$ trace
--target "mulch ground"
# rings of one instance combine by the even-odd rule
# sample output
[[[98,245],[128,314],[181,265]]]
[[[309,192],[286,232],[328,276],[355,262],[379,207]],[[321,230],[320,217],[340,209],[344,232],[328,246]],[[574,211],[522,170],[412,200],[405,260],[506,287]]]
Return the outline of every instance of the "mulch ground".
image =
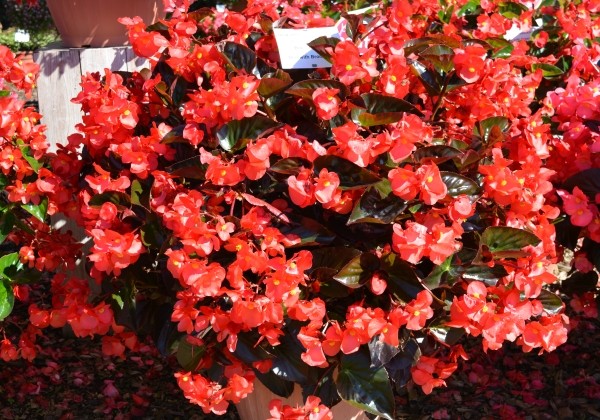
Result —
[[[130,354],[125,360],[102,357],[99,340],[65,338],[61,330],[48,330],[41,344],[41,354],[31,363],[21,361],[9,363],[0,362],[0,419],[94,419],[98,418],[131,419],[218,419],[233,420],[238,418],[234,408],[222,417],[205,415],[199,408],[188,403],[177,386],[172,373],[176,362],[162,358],[150,348],[135,354]],[[483,353],[478,346],[469,349],[470,358],[448,381],[448,387],[436,389],[429,397],[416,390],[404,396],[407,403],[399,409],[398,418],[405,419],[499,419],[600,419],[600,321],[574,318],[568,342],[553,353],[541,355],[531,353],[523,354],[517,346],[509,345],[503,350]]]

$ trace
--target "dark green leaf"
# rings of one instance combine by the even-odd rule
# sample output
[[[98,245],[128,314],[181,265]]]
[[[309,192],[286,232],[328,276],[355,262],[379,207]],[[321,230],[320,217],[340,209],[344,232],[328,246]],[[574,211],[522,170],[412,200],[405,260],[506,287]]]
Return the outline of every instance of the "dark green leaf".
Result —
[[[397,390],[403,389],[411,378],[411,368],[416,365],[417,361],[421,356],[421,351],[416,340],[411,338],[407,342],[403,347],[401,352],[392,358],[385,366],[386,369],[390,377],[393,381]]]
[[[338,271],[354,258],[362,253],[360,251],[353,248],[337,246],[335,247],[330,247],[318,248],[311,251],[313,258],[312,266],[308,273],[318,268],[323,267],[334,269]]]
[[[300,216],[295,218],[295,222],[282,226],[279,228],[282,233],[287,236],[300,238],[301,242],[296,246],[319,245],[317,244],[325,245],[329,244],[335,240],[336,236],[333,232],[315,220],[307,217]]]
[[[326,60],[331,63],[332,61],[332,54],[335,47],[340,41],[340,39],[321,36],[307,44],[314,50]]]
[[[513,19],[517,18],[524,12],[528,10],[528,8],[521,4],[513,2],[503,2],[498,5],[498,12],[503,16],[508,19]]]
[[[379,336],[375,336],[368,344],[371,362],[371,367],[378,368],[385,365],[389,363],[391,359],[397,355],[402,349],[398,346],[393,346],[386,343],[381,340]]]
[[[21,205],[22,208],[35,217],[39,220],[43,222],[45,221],[47,214],[48,202],[48,198],[44,197],[40,202],[40,203],[36,205],[31,203]]]
[[[301,385],[317,382],[324,369],[320,369],[307,365],[301,358],[301,354],[306,351],[297,337],[300,330],[300,323],[291,322],[287,327],[288,334],[280,337],[280,344],[271,350],[274,356],[271,371],[280,378],[297,383]]]
[[[294,389],[295,385],[294,383],[283,379],[279,377],[272,372],[268,372],[264,374],[258,371],[254,371],[258,380],[264,385],[272,392],[279,397],[286,398],[293,394]]]
[[[340,98],[344,99],[348,92],[348,88],[342,83],[338,81],[326,79],[327,80],[315,79],[301,81],[295,84],[285,91],[285,93],[292,95],[301,97],[309,101],[312,101],[312,93],[318,88],[338,89]]]
[[[505,258],[515,258],[528,255],[522,249],[529,245],[536,245],[541,241],[537,236],[524,230],[510,227],[503,227],[488,227],[483,233],[481,237],[479,251],[473,262],[475,264],[480,264],[490,258],[496,259]]]
[[[399,112],[384,112],[376,114],[368,113],[364,108],[356,107],[351,110],[351,118],[354,123],[363,127],[370,127],[374,126],[391,124],[396,122],[402,119],[403,113]]]
[[[388,113],[404,112],[423,116],[422,112],[417,109],[414,105],[402,99],[390,96],[374,93],[368,93],[361,95],[361,97],[365,105],[366,110],[371,114]]]
[[[365,252],[355,257],[340,270],[333,278],[339,282],[350,288],[358,288],[365,284],[371,277],[374,271],[379,268],[379,258],[370,252]]]
[[[175,127],[164,136],[161,140],[161,144],[182,143],[189,143],[189,141],[183,137],[183,132],[185,127],[184,125],[180,125]]]
[[[7,254],[0,257],[0,280],[3,279],[10,281],[12,280],[12,276],[20,269],[24,267],[20,260],[18,251],[13,253]]]
[[[447,46],[438,44],[427,48],[419,53],[420,57],[432,63],[435,69],[439,73],[450,73],[454,69],[454,65],[453,61],[454,53],[453,49]]]
[[[536,72],[539,68],[540,69],[542,70],[542,74],[544,78],[551,78],[559,76],[563,74],[563,70],[560,69],[560,68],[550,64],[544,63],[534,63],[536,64],[532,64],[532,71]]]
[[[325,375],[321,377],[317,383],[303,386],[302,394],[305,401],[308,396],[313,395],[319,397],[322,404],[332,407],[341,401],[334,379],[334,370],[330,368]]]
[[[199,156],[192,156],[182,160],[171,165],[166,168],[166,171],[172,175],[184,178],[203,180],[205,179],[206,166],[201,163]]]
[[[280,69],[278,69],[274,74],[266,76],[261,79],[260,84],[258,88],[258,92],[263,98],[268,98],[284,90],[293,83],[292,79],[288,73]]]
[[[543,307],[546,312],[553,315],[558,314],[562,312],[564,308],[564,304],[560,298],[560,297],[553,293],[545,289],[542,289],[539,296],[537,298],[542,304]]]
[[[424,289],[424,287],[411,266],[394,253],[390,253],[381,259],[381,268],[388,273],[388,289],[399,299],[405,302],[408,302],[416,298],[417,294]]]
[[[569,295],[577,294],[581,295],[586,292],[595,291],[598,280],[598,275],[594,270],[584,273],[577,271],[570,275],[567,279],[562,281],[560,287],[561,291]]]
[[[510,120],[505,117],[491,117],[486,119],[479,122],[475,128],[475,134],[481,136],[484,142],[487,143],[489,140],[490,134],[495,126],[502,132],[507,131],[510,126]]]
[[[350,161],[340,157],[332,155],[318,156],[313,162],[315,175],[318,176],[320,172],[324,168],[331,172],[336,172],[340,179],[340,189],[345,190],[356,189],[377,183],[381,180],[378,175],[351,162]]]
[[[462,152],[456,148],[444,145],[434,145],[432,146],[420,147],[413,153],[413,157],[416,162],[431,161],[435,162],[438,165],[442,163],[462,155]]]
[[[347,22],[345,30],[348,36],[352,41],[356,41],[360,35],[359,28],[362,22],[362,17],[361,15],[345,13],[345,12],[341,15]]]
[[[493,49],[492,58],[505,58],[509,57],[514,49],[512,43],[503,38],[498,37],[494,38],[487,38],[486,40],[490,45]]]
[[[390,420],[394,419],[394,398],[388,374],[384,367],[374,368],[370,367],[371,362],[368,352],[362,349],[357,352],[352,354],[342,356],[340,367],[336,383],[338,391],[341,397],[352,405],[358,408]]]
[[[0,244],[2,244],[13,229],[16,219],[11,210],[6,210],[0,213]]]
[[[564,187],[571,192],[573,191],[574,187],[577,187],[585,193],[592,202],[595,201],[596,196],[600,193],[600,168],[591,168],[577,173],[567,179],[564,183]]]
[[[194,371],[198,365],[201,359],[204,354],[206,349],[204,346],[200,347],[190,343],[187,339],[187,336],[184,336],[179,342],[176,357],[179,364],[183,369],[185,371]]]
[[[450,272],[451,263],[452,265],[453,256],[449,256],[443,263],[439,265],[434,267],[434,268],[424,280],[423,278],[423,284],[430,289],[434,289],[440,286],[444,280],[446,273]]]
[[[10,284],[6,281],[0,281],[0,321],[4,320],[11,313],[14,306],[14,296],[12,288]]]
[[[406,209],[406,202],[401,199],[392,193],[389,180],[383,178],[383,180],[367,188],[355,205],[347,223],[348,225],[356,223],[367,223],[390,224]]]
[[[238,342],[234,354],[240,360],[249,365],[257,361],[270,359],[274,356],[265,350],[262,346],[256,344],[259,339],[258,335],[254,333],[240,333],[238,336]]]
[[[441,93],[443,88],[436,74],[428,69],[424,64],[416,60],[412,60],[410,63],[410,67],[413,74],[417,76],[429,94],[433,96],[437,96]]]
[[[232,42],[226,42],[223,44],[217,45],[221,53],[233,67],[239,70],[245,70],[247,74],[251,74],[256,65],[256,53],[249,48],[243,45]]]
[[[282,159],[276,162],[269,167],[269,170],[273,172],[285,175],[297,175],[302,168],[311,168],[311,163],[307,160],[302,158],[296,157],[288,158]]]
[[[235,152],[244,148],[250,140],[255,140],[271,132],[281,125],[281,124],[265,116],[259,115],[255,116],[231,121],[219,128],[216,134],[222,148],[227,151]]]
[[[105,203],[109,202],[115,204],[116,206],[127,207],[131,206],[131,201],[129,195],[125,193],[121,192],[112,191],[108,191],[100,194],[95,195],[90,199],[89,204],[91,206],[100,206]]]
[[[10,183],[9,178],[8,180],[7,176],[2,173],[0,173],[0,190],[4,190],[6,186],[8,186]]]
[[[161,249],[163,244],[166,239],[164,233],[161,228],[161,223],[155,220],[153,215],[140,229],[141,236],[142,242],[146,247],[156,249]]]
[[[440,342],[445,344],[451,346],[455,345],[465,333],[465,330],[461,328],[457,328],[449,327],[445,325],[445,321],[449,321],[449,317],[447,320],[441,319],[438,320],[433,324],[428,327],[429,332]]]
[[[441,177],[443,181],[446,185],[448,190],[448,194],[452,197],[456,197],[463,194],[472,197],[476,196],[480,193],[479,189],[479,185],[474,181],[464,176],[451,172],[441,171]]]

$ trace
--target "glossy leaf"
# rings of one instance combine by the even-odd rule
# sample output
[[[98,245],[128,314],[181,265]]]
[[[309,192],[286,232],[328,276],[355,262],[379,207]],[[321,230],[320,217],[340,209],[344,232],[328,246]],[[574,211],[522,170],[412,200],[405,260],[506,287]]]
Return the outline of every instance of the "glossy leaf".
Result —
[[[232,42],[226,42],[223,44],[217,45],[221,53],[233,67],[240,70],[244,70],[249,74],[251,74],[256,65],[256,53],[249,48],[243,45]]]
[[[413,104],[402,99],[376,93],[368,93],[361,95],[361,97],[365,105],[366,110],[371,114],[388,113],[404,112],[423,116],[422,112],[417,109]]]
[[[301,97],[312,102],[312,93],[318,88],[338,89],[340,98],[344,99],[348,92],[347,87],[342,83],[338,81],[326,79],[327,80],[316,79],[312,80],[305,80],[295,84],[285,91],[285,93],[292,95]]]
[[[416,298],[417,294],[424,289],[424,286],[422,285],[412,267],[406,262],[402,260],[395,253],[391,253],[381,258],[381,266],[382,270],[386,271],[388,275],[388,289],[399,299],[405,302],[408,302]]]
[[[457,277],[461,277],[467,280],[475,280],[483,282],[489,285],[496,285],[497,281],[508,274],[505,268],[501,264],[496,264],[492,267],[485,265],[470,265],[462,267],[461,266],[451,269],[452,274]]]
[[[22,144],[22,140],[18,141],[22,156],[29,164],[36,174],[40,170],[43,165],[43,164],[33,157],[30,147],[26,145]]]
[[[8,282],[0,279],[0,321],[4,320],[11,313],[14,306],[14,296],[12,288]]]
[[[374,126],[391,124],[399,121],[402,119],[403,113],[399,112],[384,112],[376,114],[369,113],[363,108],[358,107],[351,110],[351,118],[354,123],[363,127],[372,127]]]
[[[340,270],[350,261],[361,254],[361,251],[353,248],[337,246],[335,247],[328,247],[318,248],[311,251],[313,261],[312,266],[308,273],[310,273],[314,270],[322,267],[336,270],[336,272]]]
[[[459,150],[453,147],[444,145],[434,145],[432,146],[420,147],[413,153],[413,157],[416,162],[433,161],[438,165],[442,163],[462,155],[463,153]]]
[[[259,87],[258,88],[258,92],[263,98],[268,98],[284,90],[293,83],[292,79],[288,73],[280,69],[279,69],[274,73],[265,77],[261,78]]]
[[[187,339],[187,336],[184,336],[179,342],[176,357],[179,364],[182,367],[184,371],[194,371],[198,365],[202,357],[205,352],[205,347],[200,347],[190,343]]]
[[[544,78],[551,78],[559,76],[563,74],[564,73],[562,69],[553,65],[545,63],[534,63],[536,64],[532,64],[532,71],[536,72],[539,68],[540,69],[542,70],[542,74]]]
[[[388,362],[385,367],[390,377],[393,381],[397,390],[403,389],[411,378],[411,368],[416,365],[417,361],[421,356],[421,351],[418,344],[415,339],[409,339],[403,347],[401,351]]]
[[[433,324],[428,326],[429,332],[434,336],[436,340],[447,345],[452,346],[456,344],[465,334],[465,330],[461,328],[455,328],[444,325],[444,320],[438,320]]]
[[[454,53],[453,49],[447,46],[438,44],[439,45],[434,45],[420,52],[419,56],[433,64],[435,70],[439,73],[450,73],[454,68],[453,57],[454,59]]]
[[[208,165],[203,165],[200,160],[200,156],[193,156],[175,163],[167,167],[166,171],[172,175],[184,178],[203,180],[205,179],[206,167]]]
[[[297,175],[302,168],[310,168],[311,164],[308,160],[301,158],[297,157],[288,158],[282,159],[276,162],[269,167],[269,170],[276,173],[284,175]]]
[[[428,69],[424,64],[416,60],[412,60],[410,63],[410,68],[412,73],[417,76],[429,94],[433,96],[437,96],[441,93],[443,88],[436,74]]]
[[[276,395],[280,397],[285,398],[289,397],[293,393],[295,385],[293,382],[285,380],[270,372],[264,374],[258,371],[254,371],[258,380],[272,392]]]
[[[279,228],[284,235],[292,237],[297,237],[302,241],[296,246],[319,245],[317,244],[326,245],[331,243],[335,240],[336,236],[333,232],[315,220],[307,217],[300,216],[295,218],[294,222],[284,225]]]
[[[571,193],[575,187],[577,187],[586,194],[591,202],[595,201],[597,194],[600,194],[600,168],[590,168],[577,173],[568,178],[564,183],[564,187],[570,191]]]
[[[564,308],[564,304],[560,298],[560,297],[553,293],[545,289],[542,289],[539,296],[537,298],[542,304],[543,307],[546,312],[553,315],[558,314],[562,312]]]
[[[378,183],[381,179],[378,175],[351,162],[343,158],[332,155],[327,155],[316,158],[313,163],[316,177],[324,167],[328,171],[337,173],[340,179],[340,189],[345,190],[357,189]]]
[[[30,203],[21,205],[22,208],[35,217],[39,220],[43,222],[45,221],[47,215],[48,203],[48,198],[44,197],[38,205]]]
[[[347,223],[349,225],[357,223],[365,223],[390,224],[405,210],[407,206],[405,201],[401,199],[391,192],[391,187],[388,179],[383,180],[367,188],[355,205]]]
[[[322,404],[332,407],[341,401],[334,378],[334,370],[330,367],[326,374],[321,377],[318,382],[312,384],[308,384],[302,387],[302,394],[305,401],[308,396],[313,395],[319,397]]]
[[[532,233],[520,229],[509,227],[488,227],[483,233],[481,237],[479,251],[474,261],[475,264],[483,262],[490,258],[496,259],[503,258],[515,258],[528,255],[522,249],[529,245],[536,245],[541,241],[538,237]]]
[[[510,120],[505,117],[491,117],[481,121],[476,125],[475,134],[481,136],[484,142],[487,143],[489,142],[490,133],[492,132],[493,127],[497,127],[502,132],[507,131],[510,126]]]
[[[439,265],[434,267],[434,268],[424,280],[423,278],[423,284],[430,289],[434,289],[440,286],[444,282],[448,272],[449,272],[452,264],[453,256],[450,256],[444,261]]]
[[[333,278],[339,282],[350,288],[358,288],[364,285],[371,277],[374,271],[379,268],[379,260],[377,256],[369,252],[365,252],[355,257],[340,270]]]
[[[476,182],[464,176],[451,172],[441,171],[441,177],[443,181],[446,185],[448,190],[448,194],[452,197],[456,197],[463,194],[472,197],[477,195],[480,193],[479,186]]]
[[[368,353],[362,349],[355,353],[342,356],[338,375],[336,383],[340,396],[350,404],[358,408],[390,420],[394,419],[394,398],[387,371],[382,367],[370,367],[370,358]]]
[[[393,346],[386,343],[381,340],[379,336],[375,336],[368,344],[371,362],[371,367],[377,368],[385,365],[389,363],[391,359],[397,355],[402,349],[398,346]]]
[[[260,115],[231,121],[219,128],[216,134],[220,145],[225,150],[235,152],[244,148],[250,140],[256,140],[271,132],[281,124],[268,117]]]
[[[498,12],[503,16],[508,19],[514,19],[519,17],[522,13],[527,11],[528,9],[527,7],[521,4],[513,2],[507,1],[509,2],[503,2],[498,5]]]
[[[23,268],[23,265],[20,260],[18,251],[13,253],[7,254],[0,257],[0,279],[12,280],[12,277],[19,268]]]
[[[310,47],[318,53],[327,61],[332,63],[332,57],[331,55],[336,45],[340,42],[340,38],[326,37],[322,36],[308,43],[309,48]]]

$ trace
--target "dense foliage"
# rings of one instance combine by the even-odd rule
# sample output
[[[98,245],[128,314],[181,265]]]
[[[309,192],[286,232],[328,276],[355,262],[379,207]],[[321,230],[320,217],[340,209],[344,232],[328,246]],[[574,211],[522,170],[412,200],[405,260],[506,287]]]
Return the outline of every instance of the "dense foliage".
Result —
[[[459,343],[463,336],[481,337],[484,349],[498,349],[508,340],[528,351],[552,351],[566,340],[569,325],[560,296],[573,295],[576,308],[594,314],[600,258],[600,182],[598,128],[600,4],[592,2],[393,1],[358,15],[348,15],[340,4],[323,8],[320,1],[249,1],[243,13],[199,8],[188,1],[166,1],[169,17],[148,27],[138,18],[124,18],[135,53],[150,60],[152,67],[140,73],[104,72],[86,75],[74,103],[82,104],[83,122],[57,153],[45,155],[53,172],[44,173],[45,191],[59,210],[85,227],[93,242],[89,258],[90,275],[101,286],[103,303],[88,303],[84,281],[57,276],[52,280],[53,303],[30,305],[31,324],[39,328],[70,323],[77,335],[104,334],[104,353],[117,355],[136,345],[136,336],[150,335],[163,353],[175,352],[183,370],[175,375],[187,398],[207,412],[220,413],[252,392],[256,378],[283,398],[299,383],[308,405],[297,409],[273,403],[273,418],[329,418],[329,407],[344,399],[372,414],[394,418],[394,394],[412,381],[427,393],[442,385],[467,355]],[[297,28],[333,25],[338,16],[347,21],[340,38],[318,38],[310,44],[332,67],[310,70],[281,70],[272,25]],[[556,266],[566,248],[576,251],[568,280],[557,284]],[[513,26],[529,35],[511,42],[502,36]],[[20,250],[21,260],[36,265],[41,255]]]

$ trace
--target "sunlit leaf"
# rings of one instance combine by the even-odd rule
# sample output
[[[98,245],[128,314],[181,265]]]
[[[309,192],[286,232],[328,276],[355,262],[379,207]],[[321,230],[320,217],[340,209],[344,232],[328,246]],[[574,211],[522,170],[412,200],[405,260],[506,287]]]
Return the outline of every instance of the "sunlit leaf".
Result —
[[[336,383],[340,396],[350,404],[358,408],[390,420],[394,419],[394,397],[387,371],[382,367],[371,367],[369,353],[362,349],[357,352],[342,356],[338,375]]]
[[[216,134],[222,148],[227,151],[235,152],[244,148],[250,140],[255,140],[271,132],[281,125],[281,124],[268,117],[260,115],[254,115],[256,116],[244,118],[240,120],[233,120],[219,128]]]
[[[35,217],[39,220],[43,222],[45,221],[47,215],[48,203],[48,198],[44,197],[39,204],[34,204],[30,203],[21,205],[22,208]]]
[[[12,288],[8,282],[4,280],[0,280],[0,321],[4,320],[11,313],[14,306],[14,296]]]
[[[441,171],[441,177],[446,186],[448,190],[448,195],[455,197],[462,195],[466,195],[472,197],[478,195],[480,192],[478,183],[464,176],[451,172]]]
[[[391,192],[391,187],[388,179],[383,180],[367,188],[355,205],[347,223],[348,225],[356,223],[367,223],[390,224],[406,209],[406,202]]]
[[[364,252],[347,263],[333,278],[339,282],[350,288],[358,288],[364,285],[371,277],[374,271],[379,268],[379,258],[375,255],[369,252]]]

